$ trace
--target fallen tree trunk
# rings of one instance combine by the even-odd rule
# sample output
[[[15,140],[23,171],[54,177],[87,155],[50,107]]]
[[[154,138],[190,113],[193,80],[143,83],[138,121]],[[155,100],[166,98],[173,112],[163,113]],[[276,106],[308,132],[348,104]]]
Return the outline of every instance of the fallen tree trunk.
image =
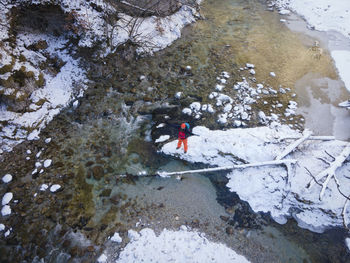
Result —
[[[297,147],[306,140],[312,135],[312,132],[310,131],[305,131],[303,136],[299,139],[292,143],[287,147],[285,149],[283,152],[276,156],[275,160],[280,160],[287,156],[290,153]]]
[[[199,173],[212,172],[225,170],[242,169],[250,167],[256,167],[270,165],[276,165],[285,164],[285,165],[289,164],[293,164],[297,162],[297,160],[293,159],[286,159],[284,160],[278,160],[262,162],[253,163],[237,165],[220,167],[209,168],[203,169],[192,170],[173,172],[162,172],[160,171],[156,173],[157,175],[162,176],[168,176],[177,175],[188,174]]]
[[[335,140],[335,137],[333,136],[310,136],[310,137],[306,139],[309,140],[317,140],[326,141]],[[279,141],[288,140],[296,140],[302,138],[302,135],[301,137],[299,136],[296,136],[292,137],[288,137],[280,138]]]
[[[342,212],[343,222],[345,228],[349,230],[348,223],[346,216],[347,207],[349,202],[349,199],[346,199]]]
[[[335,173],[338,168],[342,166],[343,162],[347,159],[350,154],[350,143],[348,143],[343,150],[340,155],[336,157],[334,161],[330,163],[329,167],[318,174],[315,178],[315,180],[311,180],[306,188],[310,189],[312,187],[323,178],[327,176],[326,180],[322,183],[322,187],[319,198],[321,201],[324,194],[324,193],[329,182],[332,177],[335,177]]]

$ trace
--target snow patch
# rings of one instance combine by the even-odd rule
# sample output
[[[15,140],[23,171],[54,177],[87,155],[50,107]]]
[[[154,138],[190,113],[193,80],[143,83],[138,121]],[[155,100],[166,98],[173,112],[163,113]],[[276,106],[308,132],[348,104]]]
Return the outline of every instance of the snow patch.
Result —
[[[155,143],[158,143],[163,142],[169,139],[171,137],[168,135],[161,135],[157,140],[156,138]]]
[[[9,204],[9,203],[12,199],[13,198],[13,194],[10,192],[7,193],[6,192],[2,199],[2,205],[5,205]]]
[[[6,174],[6,175],[2,177],[2,180],[4,183],[8,183],[12,181],[12,177],[13,178],[11,174]]]
[[[223,244],[211,242],[205,236],[205,234],[195,231],[189,231],[186,227],[182,227],[179,231],[175,231],[164,229],[158,237],[153,230],[148,228],[143,229],[138,233],[132,230],[129,230],[129,235],[130,241],[128,244],[120,254],[119,258],[116,262],[120,263],[127,262],[127,263],[144,261],[145,262],[151,262],[155,261],[162,262],[169,262],[173,261],[180,262],[208,262],[208,258],[212,262],[248,263],[248,260]]]

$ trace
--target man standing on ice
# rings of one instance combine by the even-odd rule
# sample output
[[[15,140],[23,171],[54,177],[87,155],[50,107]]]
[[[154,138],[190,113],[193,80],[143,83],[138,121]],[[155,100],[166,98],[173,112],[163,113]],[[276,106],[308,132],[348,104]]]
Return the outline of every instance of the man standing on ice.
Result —
[[[183,143],[184,147],[184,153],[187,153],[188,147],[187,139],[190,135],[194,135],[190,130],[190,125],[187,123],[183,123],[179,126],[180,125],[176,125],[168,123],[167,124],[178,129],[179,130],[178,135],[178,141],[177,148],[175,149],[179,149]]]

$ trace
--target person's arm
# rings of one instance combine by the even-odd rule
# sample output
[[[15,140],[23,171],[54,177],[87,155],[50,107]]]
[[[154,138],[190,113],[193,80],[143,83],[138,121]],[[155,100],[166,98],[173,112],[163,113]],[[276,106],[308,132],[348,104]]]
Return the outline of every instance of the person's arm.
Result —
[[[196,135],[194,134],[189,130],[187,129],[185,130],[186,136],[186,138],[190,136],[191,135]]]

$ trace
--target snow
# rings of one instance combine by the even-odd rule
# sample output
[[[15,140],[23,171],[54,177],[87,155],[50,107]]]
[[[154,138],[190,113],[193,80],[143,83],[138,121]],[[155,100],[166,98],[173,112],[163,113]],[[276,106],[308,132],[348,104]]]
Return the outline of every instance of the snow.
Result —
[[[6,237],[9,236],[11,232],[11,229],[10,229],[8,230],[4,233],[5,238]]]
[[[52,139],[51,138],[47,138],[46,140],[45,138],[45,143],[47,144],[51,142]]]
[[[59,190],[61,187],[60,185],[56,184],[55,184],[51,186],[50,189],[51,192],[55,192]]]
[[[257,168],[249,168],[242,170],[234,170],[226,176],[230,179],[227,186],[230,190],[237,193],[241,199],[247,201],[254,211],[269,213],[278,223],[285,223],[289,217],[294,217],[300,226],[316,232],[321,232],[330,227],[343,225],[341,214],[345,199],[338,191],[335,183],[331,181],[326,190],[324,199],[320,202],[319,197],[321,187],[317,185],[309,190],[305,189],[311,178],[304,166],[313,174],[316,175],[328,166],[318,158],[329,158],[325,151],[335,156],[339,155],[347,142],[335,140],[331,141],[309,141],[303,142],[299,147],[303,151],[294,151],[285,158],[298,159],[298,163],[288,174],[285,167],[279,167],[268,166]],[[193,163],[203,163],[215,166],[228,166],[238,163],[242,160],[248,163],[270,161],[275,159],[294,140],[283,140],[289,137],[301,137],[301,134],[285,125],[279,125],[275,128],[263,127],[244,129],[232,129],[224,131],[218,130],[213,131],[201,126],[194,127],[193,132],[200,136],[190,136],[187,143],[191,146],[186,154],[176,153],[176,141],[169,142],[162,147],[161,151],[166,154],[172,155]],[[350,189],[350,181],[345,177],[348,172],[349,164],[347,163],[337,170],[336,174],[344,189]]]
[[[40,188],[40,191],[46,191],[48,189],[48,185],[46,184],[42,184]]]
[[[50,159],[48,159],[44,161],[44,166],[45,168],[49,167],[52,163],[52,160]]]
[[[192,110],[188,108],[184,108],[182,111],[183,114],[190,115],[192,114]]]
[[[320,0],[316,1],[304,0],[273,0],[281,11],[287,9],[289,9],[301,15],[308,23],[312,27],[320,31],[331,31],[333,30],[339,32],[349,39],[350,37],[350,5],[348,0]],[[349,75],[346,70],[350,68],[350,50],[333,50],[331,55],[335,61],[336,67],[338,68],[339,74],[345,84],[347,89],[350,91],[350,84]]]
[[[268,74],[272,77],[275,77],[277,75],[273,72],[271,72]]]
[[[170,44],[181,36],[181,29],[187,25],[194,22],[199,15],[195,9],[184,4],[177,12],[164,18],[155,16],[143,18],[134,18],[124,14],[119,15],[121,18],[118,22],[117,28],[113,35],[113,46],[117,46],[122,43],[123,43],[129,39],[141,45],[137,50],[138,53],[153,53],[162,49],[170,45]],[[131,29],[132,25],[132,21],[138,21],[139,24],[137,28]],[[130,32],[132,36],[128,36]]]
[[[6,192],[2,199],[2,205],[5,205],[9,204],[9,203],[12,199],[13,198],[13,194],[10,192],[7,193]]]
[[[5,225],[1,223],[0,224],[0,231],[6,230],[5,229]]]
[[[169,139],[171,137],[168,135],[161,135],[157,140],[156,138],[155,143],[158,143],[163,142]]]
[[[9,124],[0,131],[0,138],[4,138],[0,149],[0,153],[11,151],[13,147],[25,140],[38,140],[40,132],[64,107],[69,106],[73,101],[73,108],[77,106],[77,98],[82,96],[87,87],[88,81],[86,75],[87,69],[81,67],[79,59],[72,57],[69,50],[66,46],[69,40],[67,36],[56,37],[39,33],[19,32],[16,36],[17,46],[13,48],[7,45],[0,49],[0,63],[7,64],[11,63],[11,54],[20,54],[26,56],[26,61],[22,62],[16,58],[14,69],[18,69],[22,66],[26,67],[27,71],[32,71],[37,79],[40,73],[44,73],[45,85],[32,93],[29,102],[31,111],[22,113],[7,111],[5,107],[0,109],[0,120]],[[80,40],[78,46],[91,47],[96,43],[104,43],[96,54],[102,57],[114,52],[118,46],[130,40],[137,44],[139,54],[147,53],[151,54],[168,46],[181,36],[181,28],[195,21],[200,16],[196,9],[187,5],[182,5],[180,9],[175,13],[166,17],[159,17],[153,16],[144,18],[132,17],[119,13],[120,18],[115,25],[106,24],[104,13],[96,10],[93,5],[102,6],[104,11],[116,12],[113,5],[98,0],[84,1],[72,1],[63,0],[58,3],[64,12],[68,13],[72,11],[76,12],[76,24],[86,24],[86,30],[83,34],[79,33]],[[39,69],[39,65],[47,60],[46,55],[40,51],[27,50],[27,46],[44,39],[48,45],[44,52],[52,57],[60,58],[65,63],[58,74],[54,74],[47,71]],[[0,39],[2,40],[8,37],[8,29],[0,24]],[[10,7],[0,9],[0,20],[7,21],[6,15]],[[38,4],[52,3],[48,0],[43,1],[29,2],[33,4]],[[16,91],[13,89],[6,89],[4,94],[9,94]],[[10,77],[11,73],[7,73],[0,76],[2,79]],[[112,40],[107,46],[107,34]],[[132,27],[136,21],[137,27]],[[28,130],[34,131],[28,135]],[[41,101],[46,101],[39,105]]]
[[[348,250],[350,251],[350,238],[346,238],[345,240],[345,244]]]
[[[350,64],[350,51],[340,50],[334,50],[336,51],[332,51],[331,54],[335,62],[336,67],[339,73],[340,78],[342,79],[345,85],[345,86],[348,90],[350,93],[350,76],[349,72]],[[350,9],[349,7],[349,11],[350,13]]]
[[[107,262],[107,256],[104,254],[103,254],[96,260],[100,263],[103,263]]]
[[[183,225],[180,230],[176,231],[164,229],[158,237],[153,230],[149,228],[142,229],[139,233],[133,230],[129,230],[128,234],[131,241],[127,245],[121,252],[119,257],[116,262],[118,263],[129,262],[181,262],[185,263],[196,262],[221,262],[244,263],[250,262],[244,257],[237,254],[236,252],[222,244],[209,241],[205,236],[205,234],[195,231],[190,231]]]
[[[11,214],[11,209],[9,205],[4,205],[1,210],[1,212],[2,216],[6,216]]]
[[[120,237],[119,233],[115,232],[111,238],[109,239],[112,241],[117,243],[121,243],[122,242],[122,238]]]
[[[180,99],[182,95],[182,92],[178,92],[175,94],[175,98]]]
[[[7,183],[11,182],[13,177],[12,176],[11,174],[7,174],[2,177],[2,181],[5,183]]]

